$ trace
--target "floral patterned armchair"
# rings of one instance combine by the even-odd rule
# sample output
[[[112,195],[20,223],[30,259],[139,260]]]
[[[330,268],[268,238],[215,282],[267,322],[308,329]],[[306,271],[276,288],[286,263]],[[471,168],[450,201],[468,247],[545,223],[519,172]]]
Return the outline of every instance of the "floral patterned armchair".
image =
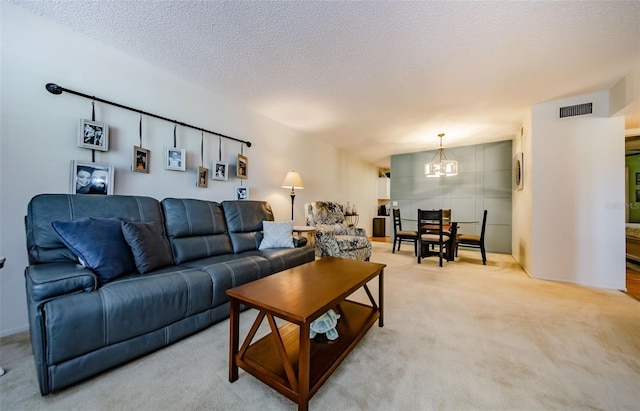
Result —
[[[307,226],[312,226],[316,228],[315,239],[315,251],[317,257],[333,256],[368,261],[371,255],[372,247],[365,230],[361,228],[350,227],[345,224],[344,209],[342,205],[334,202],[319,201],[305,204],[305,218]]]

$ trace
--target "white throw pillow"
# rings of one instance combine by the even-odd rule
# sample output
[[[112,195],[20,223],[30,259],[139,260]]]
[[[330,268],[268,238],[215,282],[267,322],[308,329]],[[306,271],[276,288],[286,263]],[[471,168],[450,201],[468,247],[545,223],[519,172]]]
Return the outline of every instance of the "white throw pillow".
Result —
[[[276,222],[272,221],[263,221],[263,232],[264,236],[259,247],[260,250],[274,248],[294,248],[292,231],[293,229],[293,221]]]

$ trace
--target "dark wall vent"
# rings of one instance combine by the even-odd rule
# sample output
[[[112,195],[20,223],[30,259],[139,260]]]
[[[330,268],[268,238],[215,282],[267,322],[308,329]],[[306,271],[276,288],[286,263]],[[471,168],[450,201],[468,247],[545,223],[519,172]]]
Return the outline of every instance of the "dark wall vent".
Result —
[[[593,103],[585,103],[581,104],[571,106],[560,107],[560,118],[572,117],[575,116],[591,114],[593,113]]]

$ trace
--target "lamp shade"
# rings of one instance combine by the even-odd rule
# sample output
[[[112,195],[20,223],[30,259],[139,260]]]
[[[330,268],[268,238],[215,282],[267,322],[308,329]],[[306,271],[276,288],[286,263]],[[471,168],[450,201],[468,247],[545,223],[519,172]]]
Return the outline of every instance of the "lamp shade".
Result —
[[[289,171],[291,172],[288,172],[284,179],[282,183],[282,188],[300,189],[304,189],[302,180],[298,172],[294,171]]]

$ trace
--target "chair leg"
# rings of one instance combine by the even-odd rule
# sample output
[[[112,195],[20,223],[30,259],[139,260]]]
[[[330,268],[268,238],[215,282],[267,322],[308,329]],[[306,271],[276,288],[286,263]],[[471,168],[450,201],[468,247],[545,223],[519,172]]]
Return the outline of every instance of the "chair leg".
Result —
[[[418,246],[417,241],[414,241],[414,253],[416,257],[418,254]]]
[[[483,265],[486,265],[486,253],[485,249],[484,244],[481,244],[481,251],[483,263]]]
[[[392,250],[392,253],[395,253],[396,243],[398,239],[396,238],[398,237],[394,238]]]

